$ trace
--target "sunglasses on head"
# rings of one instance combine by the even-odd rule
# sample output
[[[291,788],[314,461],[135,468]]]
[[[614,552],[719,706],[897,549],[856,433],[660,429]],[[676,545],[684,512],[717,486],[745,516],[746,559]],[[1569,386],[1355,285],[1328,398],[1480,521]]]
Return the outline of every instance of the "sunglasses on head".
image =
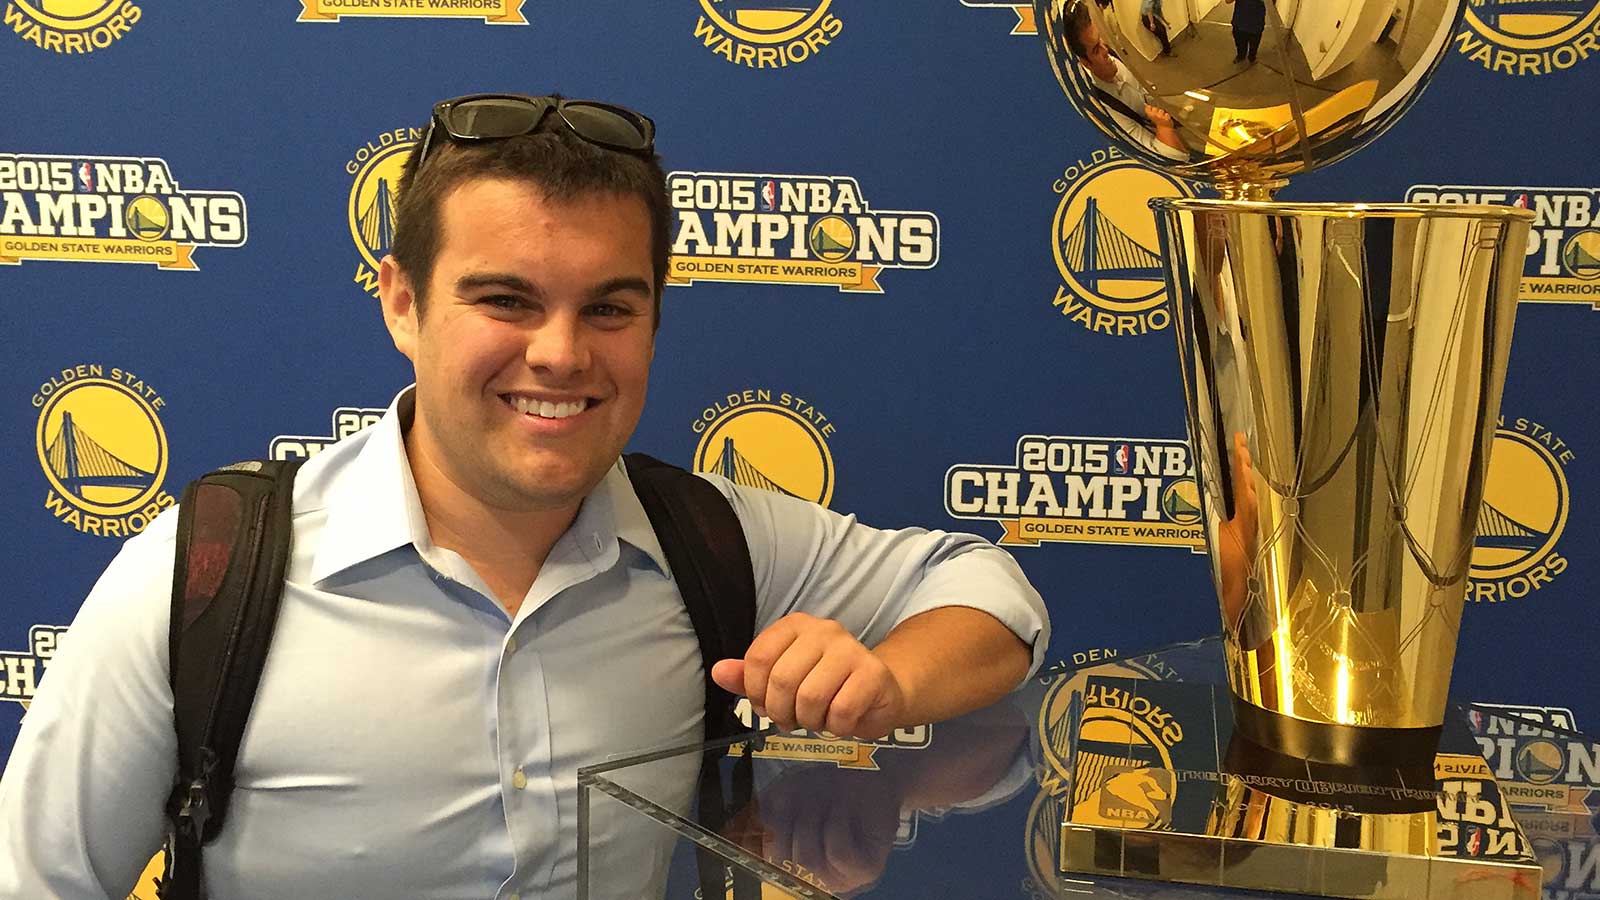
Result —
[[[429,127],[417,152],[417,168],[425,162],[438,132],[459,143],[501,139],[534,133],[553,110],[571,132],[587,142],[610,149],[645,156],[653,154],[654,123],[650,118],[627,108],[598,101],[508,94],[473,94],[442,101],[434,105]]]

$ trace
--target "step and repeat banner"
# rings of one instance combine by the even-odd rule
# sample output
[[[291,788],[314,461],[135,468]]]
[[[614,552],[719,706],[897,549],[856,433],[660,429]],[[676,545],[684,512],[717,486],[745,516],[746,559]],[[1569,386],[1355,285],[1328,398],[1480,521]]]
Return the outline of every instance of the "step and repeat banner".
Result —
[[[135,0],[8,0],[0,33],[0,322],[8,339],[0,391],[9,574],[0,617],[0,760],[84,595],[124,539],[143,530],[202,471],[243,457],[307,457],[371,423],[411,376],[380,322],[375,275],[391,234],[396,180],[437,99],[478,91],[553,92],[620,103],[654,116],[678,220],[649,403],[633,448],[856,513],[869,524],[971,530],[1009,548],[1048,600],[1056,627],[1052,658],[1087,662],[1217,631],[1218,615],[1203,551],[1173,335],[1148,199],[1206,192],[1126,159],[1068,107],[1051,74],[1028,7],[978,0],[737,2],[733,0],[556,3],[545,0],[267,0],[244,4]],[[1454,684],[1462,698],[1526,706],[1558,723],[1600,729],[1595,592],[1600,589],[1600,436],[1593,348],[1600,335],[1600,0],[1474,0],[1433,81],[1410,114],[1364,154],[1296,181],[1280,199],[1515,204],[1537,211]],[[1600,761],[1578,755],[1544,775],[1600,784]],[[1081,252],[1085,237],[1125,249],[1114,269]],[[1193,22],[1216,0],[1166,0]]]

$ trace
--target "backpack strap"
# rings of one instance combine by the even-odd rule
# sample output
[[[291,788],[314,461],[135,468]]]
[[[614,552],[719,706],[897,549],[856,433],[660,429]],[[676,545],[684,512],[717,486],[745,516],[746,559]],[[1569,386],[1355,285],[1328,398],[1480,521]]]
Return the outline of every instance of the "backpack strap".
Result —
[[[161,900],[195,900],[204,896],[199,851],[219,833],[227,812],[237,756],[275,626],[290,550],[292,490],[295,472],[302,461],[246,461],[211,472],[186,486],[180,502],[169,633],[170,680],[174,697],[174,722],[178,745],[178,769],[166,809],[166,866],[158,894]]]
[[[746,731],[732,714],[736,698],[711,681],[710,668],[718,660],[743,657],[754,637],[756,597],[752,564],[743,529],[729,501],[715,486],[694,474],[637,452],[624,456],[627,473],[656,534],[687,609],[700,644],[706,687],[705,739],[714,740]]]
[[[710,673],[717,660],[744,657],[754,637],[756,597],[752,563],[743,529],[728,499],[711,483],[687,471],[639,453],[624,456],[626,470],[665,555],[699,641],[705,680],[705,740],[728,738],[746,730],[734,716],[735,697],[715,684]],[[703,756],[699,782],[699,815],[702,826],[720,833],[734,813],[750,804],[753,794],[753,746],[734,765],[730,784],[725,788],[718,754],[708,752]],[[760,898],[760,884],[747,872],[731,870],[722,859],[702,849],[696,855],[702,898],[724,900],[730,880],[734,900]]]

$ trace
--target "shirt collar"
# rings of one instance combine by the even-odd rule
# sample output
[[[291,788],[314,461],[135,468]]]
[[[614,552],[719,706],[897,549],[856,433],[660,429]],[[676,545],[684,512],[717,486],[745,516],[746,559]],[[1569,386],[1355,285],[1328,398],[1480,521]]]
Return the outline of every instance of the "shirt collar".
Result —
[[[414,416],[414,385],[400,392],[377,423],[365,435],[364,442],[330,487],[326,504],[327,516],[310,574],[315,584],[354,566],[408,544],[425,556],[433,545],[406,452],[404,436]],[[582,546],[583,551],[600,553],[613,536],[645,554],[663,574],[671,577],[664,553],[619,458],[587,498],[568,534],[585,533],[598,547]]]
[[[373,425],[356,453],[330,485],[326,504],[327,516],[311,571],[311,579],[314,584],[360,563],[407,544],[422,549],[431,548],[431,538],[405,451],[404,434],[414,415],[414,387],[408,387],[397,395],[379,421]]]

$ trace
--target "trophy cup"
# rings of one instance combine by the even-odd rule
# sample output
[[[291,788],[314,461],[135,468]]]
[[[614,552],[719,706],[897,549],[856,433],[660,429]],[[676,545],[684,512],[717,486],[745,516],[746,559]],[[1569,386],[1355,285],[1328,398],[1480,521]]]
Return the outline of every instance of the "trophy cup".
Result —
[[[1447,695],[1489,454],[1496,427],[1531,213],[1506,207],[1277,203],[1270,199],[1288,178],[1343,159],[1377,137],[1405,113],[1442,57],[1467,0],[1164,0],[1064,0],[1035,0],[1036,17],[1056,77],[1074,107],[1132,156],[1171,174],[1213,184],[1223,200],[1155,199],[1211,565],[1221,609],[1227,692],[1216,695],[1213,796],[1188,824],[1180,821],[1182,775],[1143,780],[1144,814],[1133,817],[1135,780],[1153,765],[1106,747],[1123,739],[1090,709],[1075,713],[1097,730],[1077,747],[1102,783],[1076,785],[1073,796],[1125,798],[1063,824],[1063,865],[1091,871],[1355,897],[1536,897],[1537,868],[1472,741],[1450,723]],[[1100,684],[1099,698],[1140,689]]]

